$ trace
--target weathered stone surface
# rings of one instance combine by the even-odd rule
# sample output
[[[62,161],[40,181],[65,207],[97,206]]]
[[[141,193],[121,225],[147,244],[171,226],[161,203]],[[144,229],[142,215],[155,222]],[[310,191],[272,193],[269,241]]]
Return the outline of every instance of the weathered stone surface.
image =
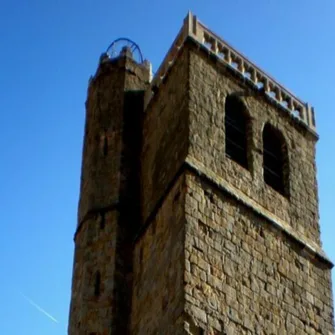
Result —
[[[149,76],[147,67],[137,64],[131,59],[122,57],[100,65],[95,76],[91,79],[88,94],[81,180],[80,198],[78,212],[78,224],[75,236],[75,249],[69,327],[68,334],[106,335],[112,333],[125,333],[130,319],[132,287],[132,262],[134,226],[139,226],[139,195],[140,191],[138,173],[141,139],[141,124],[144,92]]]
[[[188,57],[188,53],[186,49],[178,59],[158,91],[146,109],[143,124],[143,143],[141,159],[141,174],[143,214],[144,221],[146,220],[162,197],[185,160],[187,154],[188,144],[188,78],[189,74]]]
[[[73,276],[72,294],[70,311],[69,334],[89,334],[89,330],[100,331],[100,334],[108,334],[107,331],[110,327],[110,318],[113,308],[113,298],[115,267],[116,245],[117,227],[115,223],[118,219],[118,213],[114,211],[105,214],[105,227],[101,230],[99,222],[100,217],[97,215],[87,221],[77,236],[76,242]],[[98,298],[94,296],[95,276],[98,270],[101,275],[101,294]]]
[[[201,327],[208,332],[214,330],[213,324],[220,324],[226,332],[233,326],[235,334],[331,334],[333,330],[333,322],[330,269],[325,269],[322,263],[314,262],[311,258],[304,255],[303,250],[296,245],[294,240],[289,240],[278,231],[271,229],[268,222],[229,196],[193,174],[188,174],[186,179],[187,193],[185,201],[186,217],[186,237],[185,241],[186,259],[190,264],[191,271],[185,268],[185,283],[187,290],[186,308]],[[205,253],[197,247],[199,240],[207,244],[208,248]],[[209,213],[199,212],[199,202],[205,203]],[[232,229],[227,228],[231,219],[235,220]],[[201,276],[202,269],[206,269],[206,277]],[[258,243],[262,243],[264,248],[257,250]],[[220,255],[222,261],[218,262],[214,259]],[[315,281],[323,285],[309,285]],[[207,320],[212,319],[212,326]],[[219,214],[213,216],[207,213]],[[208,197],[210,191],[212,196]],[[219,245],[215,241],[220,241]]]
[[[316,134],[266,98],[264,93],[258,92],[196,40],[188,38],[181,47],[154,95],[144,110],[143,98],[149,76],[147,68],[128,59],[121,58],[101,65],[89,86],[83,154],[81,189],[78,215],[69,328],[69,335],[160,334],[180,335],[264,334],[333,334],[334,328],[331,283],[331,264],[323,252],[320,237],[315,160]],[[229,94],[237,94],[245,105],[249,116],[248,131],[248,170],[225,156],[225,100]],[[285,197],[264,183],[262,130],[267,122],[283,133],[288,156],[285,170],[288,174]],[[97,271],[100,282],[97,288]]]
[[[134,288],[133,293],[131,334],[175,334],[181,329],[181,325],[176,322],[183,315],[184,297],[183,285],[184,277],[184,249],[183,245],[185,224],[184,199],[183,189],[184,184],[184,176],[181,176],[176,182],[148,228],[139,239],[135,246],[134,259]]]
[[[320,242],[320,234],[318,222],[319,217],[318,210],[315,159],[315,146],[316,138],[302,127],[297,124],[288,113],[274,107],[257,94],[239,79],[234,77],[226,68],[209,59],[205,52],[201,53],[195,49],[190,54],[190,148],[189,154],[208,167],[219,176],[227,181],[293,227],[296,232],[318,243]],[[251,119],[249,123],[248,145],[250,170],[246,170],[233,161],[225,158],[225,147],[224,108],[225,100],[228,94],[238,94],[247,107],[247,112]],[[285,139],[288,150],[289,190],[289,198],[284,197],[263,182],[263,156],[262,129],[267,122],[280,130]]]

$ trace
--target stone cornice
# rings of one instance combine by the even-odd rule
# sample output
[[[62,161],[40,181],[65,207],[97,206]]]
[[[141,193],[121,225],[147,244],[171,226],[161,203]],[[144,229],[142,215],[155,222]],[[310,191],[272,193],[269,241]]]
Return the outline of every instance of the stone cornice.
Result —
[[[279,218],[255,201],[233,186],[206,167],[200,162],[188,155],[185,162],[187,167],[201,177],[206,179],[220,189],[224,191],[237,200],[264,218],[276,228],[281,231],[301,246],[302,251],[310,255],[310,258],[317,259],[328,266],[326,267],[332,268],[333,264],[326,255],[319,245],[303,236],[299,235],[288,223]]]

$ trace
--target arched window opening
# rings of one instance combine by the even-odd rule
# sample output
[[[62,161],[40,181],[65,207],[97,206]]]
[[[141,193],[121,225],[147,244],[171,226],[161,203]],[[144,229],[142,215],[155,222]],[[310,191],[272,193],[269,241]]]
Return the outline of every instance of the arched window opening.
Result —
[[[99,271],[97,271],[95,277],[94,296],[98,297],[100,296],[101,286],[101,276]]]
[[[287,151],[285,141],[281,133],[270,125],[266,124],[263,131],[263,158],[264,180],[266,183],[278,192],[284,195],[288,194],[287,193],[287,184],[286,182],[288,177],[285,168],[287,165]]]
[[[247,140],[247,132],[248,118],[246,114],[246,109],[244,104],[237,96],[231,95],[226,98],[225,109],[225,127],[226,141],[225,145],[226,151],[226,156],[233,160],[248,170],[248,163]]]

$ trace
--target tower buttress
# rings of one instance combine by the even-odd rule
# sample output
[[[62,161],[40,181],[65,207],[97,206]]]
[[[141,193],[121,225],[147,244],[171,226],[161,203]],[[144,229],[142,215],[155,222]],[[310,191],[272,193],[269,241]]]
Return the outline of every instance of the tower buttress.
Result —
[[[117,58],[112,59],[105,54],[101,58],[96,74],[90,80],[86,105],[86,118],[84,139],[77,229],[75,235],[75,249],[69,327],[69,334],[126,334],[131,301],[132,243],[133,228],[139,225],[140,218],[139,197],[139,154],[141,143],[141,122],[143,111],[144,91],[150,79],[150,69],[145,62],[140,64],[135,62],[129,49],[123,49]]]

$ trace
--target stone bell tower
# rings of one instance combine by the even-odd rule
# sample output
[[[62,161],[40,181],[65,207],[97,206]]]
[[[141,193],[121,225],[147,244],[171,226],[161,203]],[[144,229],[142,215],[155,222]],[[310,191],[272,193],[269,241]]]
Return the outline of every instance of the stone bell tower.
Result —
[[[334,315],[331,276],[332,263],[323,252],[320,233],[315,155],[315,147],[318,139],[314,109],[293,94],[200,22],[197,17],[189,13],[166,56],[152,80],[148,63],[134,59],[135,44],[131,44],[117,55],[103,54],[96,75],[90,80],[87,103],[78,222],[75,238],[75,250],[69,330],[69,335],[265,335],[334,334]]]
[[[111,334],[125,334],[129,315],[131,292],[127,287],[131,287],[131,267],[133,230],[139,222],[139,157],[141,145],[141,119],[143,115],[144,92],[149,83],[151,71],[149,63],[134,59],[131,49],[127,41],[116,41],[127,44],[118,55],[108,53],[113,49],[113,44],[101,58],[96,74],[90,79],[86,107],[86,119],[82,162],[81,183],[77,230],[75,234],[75,251],[69,327],[69,334]]]

